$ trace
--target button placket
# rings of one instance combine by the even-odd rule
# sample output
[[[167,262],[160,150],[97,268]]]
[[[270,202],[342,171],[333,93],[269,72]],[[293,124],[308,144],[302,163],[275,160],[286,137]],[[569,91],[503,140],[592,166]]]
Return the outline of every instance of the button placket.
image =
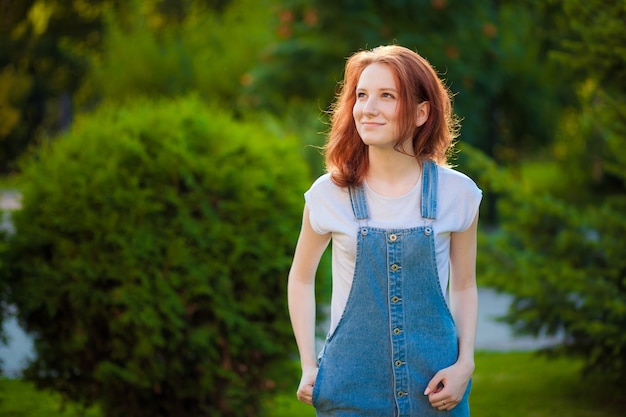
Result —
[[[395,233],[391,233],[387,235],[387,243],[389,267],[388,272],[389,296],[390,328],[392,343],[392,362],[397,404],[400,410],[407,409],[409,400],[408,385],[408,370],[406,366],[406,345],[405,336],[403,331],[404,315],[404,306],[402,300],[402,268],[401,266],[402,254],[401,234]]]

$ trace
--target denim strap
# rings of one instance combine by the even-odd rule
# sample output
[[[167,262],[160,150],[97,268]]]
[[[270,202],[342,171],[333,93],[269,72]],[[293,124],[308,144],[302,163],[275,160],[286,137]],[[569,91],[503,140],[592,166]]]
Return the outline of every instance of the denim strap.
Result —
[[[423,179],[421,203],[421,214],[423,218],[434,220],[436,219],[437,199],[438,177],[438,166],[431,160],[426,160],[423,164],[423,171],[422,175]]]
[[[364,220],[369,218],[367,203],[365,195],[365,191],[363,185],[356,187],[349,187],[350,199],[355,219],[360,220]]]

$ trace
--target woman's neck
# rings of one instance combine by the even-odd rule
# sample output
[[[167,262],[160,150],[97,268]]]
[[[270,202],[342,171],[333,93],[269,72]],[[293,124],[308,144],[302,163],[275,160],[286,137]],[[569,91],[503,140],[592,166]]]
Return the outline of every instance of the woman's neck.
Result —
[[[369,164],[366,179],[369,187],[377,193],[389,197],[395,197],[404,195],[414,188],[421,175],[421,165],[414,156],[404,154],[395,150],[382,150],[378,148],[370,147],[368,154],[369,158]]]

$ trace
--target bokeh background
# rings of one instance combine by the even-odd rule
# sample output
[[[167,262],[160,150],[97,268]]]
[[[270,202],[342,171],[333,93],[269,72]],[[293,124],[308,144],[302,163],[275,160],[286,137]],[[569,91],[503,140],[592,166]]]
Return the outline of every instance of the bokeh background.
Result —
[[[472,401],[475,416],[618,416],[626,407],[622,393],[626,380],[626,2],[617,0],[476,1],[446,0],[354,1],[350,0],[0,0],[0,184],[4,201],[0,258],[0,319],[16,320],[33,341],[34,354],[19,372],[0,380],[0,415],[189,416],[313,416],[313,409],[297,404],[293,395],[300,374],[286,309],[286,279],[300,224],[303,192],[324,169],[321,154],[331,104],[347,57],[357,50],[396,43],[417,51],[431,62],[454,94],[454,107],[463,124],[452,165],[474,178],[484,192],[479,235],[478,277],[481,288],[506,294],[509,306],[501,320],[515,332],[553,341],[530,352],[493,352],[483,347],[478,354]],[[330,280],[327,257],[323,259],[317,286],[322,317],[328,299]]]

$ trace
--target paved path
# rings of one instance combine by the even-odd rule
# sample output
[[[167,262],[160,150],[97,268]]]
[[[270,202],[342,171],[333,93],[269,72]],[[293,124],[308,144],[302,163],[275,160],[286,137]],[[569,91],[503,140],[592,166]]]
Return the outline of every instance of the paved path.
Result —
[[[0,192],[0,230],[4,230],[10,232],[14,232],[13,225],[11,224],[10,217],[11,211],[17,210],[21,208],[21,196],[18,191],[12,190],[2,189]]]
[[[479,313],[476,346],[478,350],[508,351],[513,350],[534,350],[561,341],[558,337],[547,338],[515,337],[512,333],[508,325],[496,321],[497,317],[502,315],[506,312],[511,301],[511,296],[500,294],[489,288],[479,288]],[[5,346],[0,345],[0,358],[4,363],[3,368],[8,376],[19,375],[27,359],[34,356],[32,338],[26,335],[14,319],[10,318],[3,323],[4,332],[9,336],[9,343]],[[0,228],[7,230],[13,230],[10,221],[10,211],[19,209],[21,203],[19,193],[9,190],[0,190],[0,211],[2,211],[2,221]]]
[[[509,325],[497,321],[496,319],[504,315],[507,311],[512,300],[511,295],[499,293],[490,288],[479,288],[478,292],[479,300],[479,309],[476,348],[480,350],[510,351],[515,350],[534,350],[563,342],[562,336],[549,337],[515,336],[512,331]]]
[[[0,359],[2,362],[2,369],[4,374],[10,377],[19,376],[22,370],[25,366],[28,358],[34,358],[33,342],[31,337],[25,334],[21,327],[17,323],[15,318],[10,318],[3,323],[3,329],[9,340],[7,345],[0,345]]]

